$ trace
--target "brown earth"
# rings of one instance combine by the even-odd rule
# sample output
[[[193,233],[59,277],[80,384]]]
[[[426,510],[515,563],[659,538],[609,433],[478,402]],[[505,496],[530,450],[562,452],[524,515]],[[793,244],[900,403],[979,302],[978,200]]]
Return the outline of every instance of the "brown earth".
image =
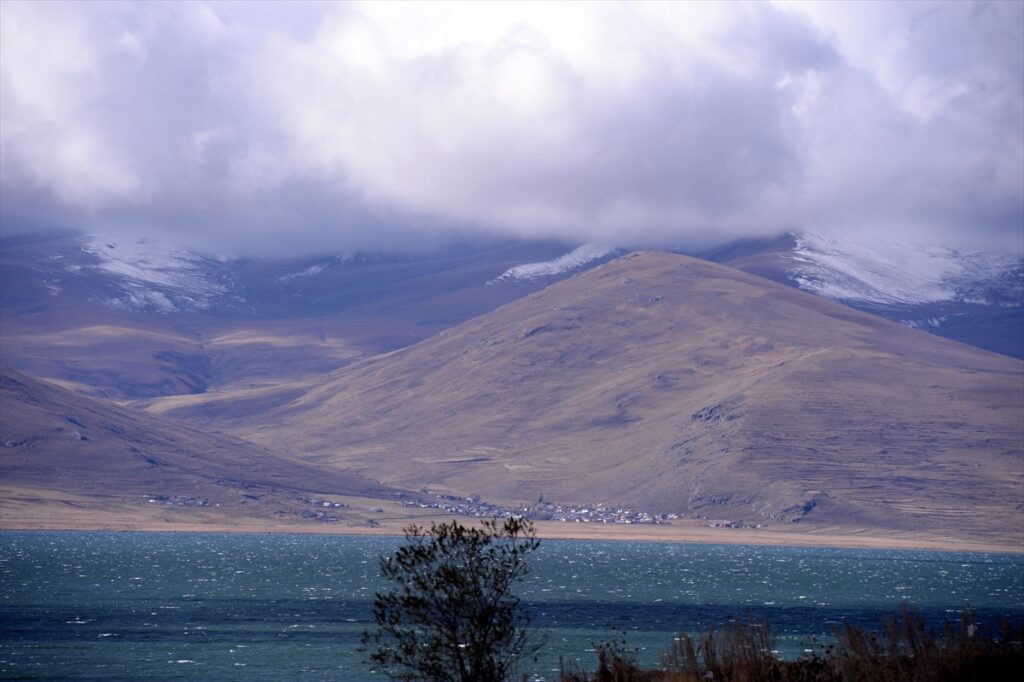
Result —
[[[373,499],[391,497],[395,490],[365,477],[336,468],[325,469],[272,452],[230,436],[203,432],[184,424],[83,396],[5,368],[0,371],[0,528],[103,527],[113,523],[127,527],[156,519],[180,523],[230,524],[241,518],[249,523],[316,525],[326,519],[322,502],[346,495]],[[361,524],[371,502],[361,502],[354,513],[343,507],[329,509],[331,519]]]
[[[395,501],[335,495],[330,498],[349,505],[342,520],[329,523],[311,523],[294,516],[274,519],[241,513],[232,515],[216,514],[208,510],[151,505],[119,506],[118,501],[82,497],[60,492],[7,488],[0,484],[0,529],[9,530],[135,531],[371,535],[400,536],[411,523],[423,526],[454,519],[467,526],[475,523],[475,519],[438,515],[432,511],[401,507]],[[549,539],[566,539],[792,546],[897,549],[920,549],[942,551],[1021,553],[1021,546],[977,539],[948,537],[940,534],[847,527],[777,525],[760,529],[711,527],[699,520],[677,520],[667,524],[630,525],[535,521],[538,537]]]
[[[0,238],[0,364],[59,383],[87,395],[124,401],[242,389],[311,379],[362,358],[404,347],[542,287],[544,282],[517,282],[488,287],[487,282],[514,265],[561,255],[568,247],[553,242],[466,245],[413,257],[365,256],[339,262],[336,253],[304,258],[243,259],[221,262],[205,258],[184,280],[193,280],[195,273],[223,288],[222,294],[189,306],[181,291],[155,281],[137,281],[133,275],[102,270],[102,259],[83,250],[86,243],[79,234]],[[125,308],[127,290],[176,299],[181,307],[155,309],[137,302]],[[312,265],[328,266],[315,277],[294,276]],[[171,282],[184,274],[171,269]]]
[[[395,485],[476,494],[493,501],[596,503],[735,520],[928,533],[1022,546],[1024,536],[1024,363],[935,337],[724,266],[666,253],[637,253],[579,275],[402,350],[361,361],[275,400],[273,387],[259,395],[260,410],[243,396],[205,395],[150,406],[220,428],[319,465],[347,467]]]
[[[195,318],[195,324],[170,325],[163,319],[100,309],[41,316],[39,320],[4,319],[2,339],[4,364],[16,363],[18,369],[90,396],[125,401],[157,396],[196,395],[225,386],[245,388],[311,379],[373,353],[340,337],[341,322],[327,320],[289,321],[244,320],[240,321]]]

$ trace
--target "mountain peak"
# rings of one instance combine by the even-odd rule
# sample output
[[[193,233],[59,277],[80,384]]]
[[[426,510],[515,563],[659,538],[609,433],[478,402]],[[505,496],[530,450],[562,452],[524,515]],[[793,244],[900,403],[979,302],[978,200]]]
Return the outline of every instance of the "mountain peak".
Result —
[[[386,481],[511,501],[536,499],[539,494],[558,502],[627,504],[647,511],[760,521],[861,525],[897,529],[950,527],[962,533],[1006,534],[1013,517],[1007,508],[1020,484],[1022,363],[931,336],[725,266],[665,252],[635,252],[551,286],[406,349],[345,367],[281,406],[257,415],[234,414],[239,433],[272,446],[286,443],[316,459],[375,473]],[[223,415],[233,411],[229,401],[216,406]]]

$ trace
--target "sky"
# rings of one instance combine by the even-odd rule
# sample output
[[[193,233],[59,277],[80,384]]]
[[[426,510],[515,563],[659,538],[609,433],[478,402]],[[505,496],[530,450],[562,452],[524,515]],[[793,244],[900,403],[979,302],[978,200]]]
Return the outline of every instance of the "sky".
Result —
[[[622,247],[659,246],[701,249],[735,239],[798,231],[989,250],[1024,251],[1024,2],[919,2],[597,3],[321,3],[161,2],[0,3],[0,229],[7,234],[58,227],[125,236],[150,235],[227,254],[300,252],[327,249],[411,250],[472,238],[539,238]]]

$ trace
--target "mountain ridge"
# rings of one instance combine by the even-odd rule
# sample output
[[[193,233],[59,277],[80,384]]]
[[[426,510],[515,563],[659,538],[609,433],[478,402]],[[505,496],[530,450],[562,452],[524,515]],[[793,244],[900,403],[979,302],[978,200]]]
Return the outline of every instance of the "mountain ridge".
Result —
[[[789,234],[769,239],[745,239],[705,253],[700,257],[761,276],[942,337],[1024,360],[1024,259],[1020,255],[962,251],[934,246],[894,243],[862,243],[848,239],[830,238],[811,233]]]
[[[1022,363],[909,329],[825,299],[708,262],[666,253],[630,254],[525,297],[405,349],[352,364],[256,416],[233,413],[231,402],[199,397],[232,432],[314,461],[374,471],[385,481],[518,501],[544,498],[575,503],[606,502],[702,516],[727,514],[746,521],[851,523],[897,528],[950,526],[959,533],[993,533],[1019,540],[1022,434]]]
[[[80,508],[82,516],[116,514],[149,516],[154,509],[168,510],[179,522],[194,517],[206,522],[253,519],[268,523],[301,524],[310,505],[306,499],[325,494],[388,499],[396,491],[371,479],[335,468],[326,469],[280,455],[230,436],[201,430],[193,426],[83,396],[0,365],[0,507],[6,528],[12,514],[39,519],[57,509],[63,513]]]

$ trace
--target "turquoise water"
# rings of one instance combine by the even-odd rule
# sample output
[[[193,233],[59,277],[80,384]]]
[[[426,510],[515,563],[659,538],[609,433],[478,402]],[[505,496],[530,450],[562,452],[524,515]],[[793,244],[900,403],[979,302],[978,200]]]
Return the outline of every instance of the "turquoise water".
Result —
[[[0,534],[0,678],[66,680],[378,680],[356,650],[361,632],[371,626],[372,594],[384,586],[377,576],[377,558],[400,545],[398,538],[210,534],[9,532]],[[540,659],[527,670],[538,679],[553,679],[560,655],[593,668],[593,643],[623,635],[642,661],[653,665],[676,633],[748,614],[769,619],[783,655],[794,656],[844,620],[873,628],[904,599],[919,607],[932,624],[955,616],[968,601],[988,625],[998,617],[1024,618],[1024,557],[983,554],[545,540],[531,563],[533,570],[520,592],[547,641]]]

